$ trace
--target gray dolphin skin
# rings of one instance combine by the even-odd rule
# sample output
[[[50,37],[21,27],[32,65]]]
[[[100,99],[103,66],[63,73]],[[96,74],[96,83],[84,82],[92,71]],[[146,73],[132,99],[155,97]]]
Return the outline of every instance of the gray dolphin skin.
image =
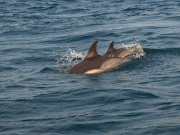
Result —
[[[130,55],[135,53],[137,50],[136,46],[134,46],[131,48],[123,48],[115,49],[114,46],[114,40],[110,45],[107,51],[103,56],[108,57],[117,57],[124,58]]]
[[[126,62],[126,61],[121,58],[113,58],[100,55],[97,53],[96,48],[98,41],[95,41],[91,46],[88,52],[83,61],[82,61],[68,70],[66,73],[71,74],[96,74],[111,70],[112,69],[119,67],[121,65]]]

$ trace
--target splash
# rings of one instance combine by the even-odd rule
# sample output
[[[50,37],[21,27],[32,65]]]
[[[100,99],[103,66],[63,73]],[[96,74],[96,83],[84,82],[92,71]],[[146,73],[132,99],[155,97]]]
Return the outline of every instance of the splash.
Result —
[[[124,45],[124,43],[122,46],[127,49],[135,48],[136,51],[133,51],[135,52],[126,58],[130,59],[135,59],[140,58],[146,55],[145,54],[145,53],[142,47],[139,43],[131,43],[133,44],[128,44]]]
[[[76,52],[75,50],[69,49],[68,49],[63,56],[56,58],[57,62],[57,66],[63,68],[63,67],[66,68],[78,63],[80,60],[84,59],[85,56],[80,52],[81,53]]]

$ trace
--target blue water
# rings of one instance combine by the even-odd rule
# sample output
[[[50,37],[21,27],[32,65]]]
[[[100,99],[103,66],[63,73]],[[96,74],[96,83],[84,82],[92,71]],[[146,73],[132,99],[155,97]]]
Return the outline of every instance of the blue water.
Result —
[[[58,134],[73,135],[95,134],[120,135],[142,135],[147,134],[176,135],[180,135],[180,26],[180,0],[156,0],[147,1],[135,0],[113,0],[103,2],[99,0],[58,0],[0,0],[0,135],[18,134],[33,134],[37,135],[44,134],[54,135]],[[123,45],[136,43],[140,44],[146,53],[144,57],[134,61],[119,69],[96,75],[69,75],[64,73],[69,67],[81,61],[91,45],[95,40],[99,40],[97,49],[98,53],[103,54],[107,49],[110,43],[114,40],[116,49]]]

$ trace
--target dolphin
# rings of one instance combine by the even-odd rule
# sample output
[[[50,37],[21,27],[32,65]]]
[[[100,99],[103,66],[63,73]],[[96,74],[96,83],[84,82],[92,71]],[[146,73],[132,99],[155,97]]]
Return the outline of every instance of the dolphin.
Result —
[[[136,54],[138,52],[137,47],[138,46],[134,46],[130,48],[124,48],[126,47],[117,49],[114,48],[114,40],[110,45],[107,51],[103,56],[108,57],[119,57],[123,59],[124,58],[133,54]]]
[[[67,71],[66,73],[71,74],[96,74],[111,70],[115,68],[117,68],[126,62],[126,60],[116,57],[118,58],[113,58],[100,55],[97,53],[96,48],[98,41],[95,41],[91,46],[88,51],[86,56],[85,56],[84,60],[79,63],[68,70]]]

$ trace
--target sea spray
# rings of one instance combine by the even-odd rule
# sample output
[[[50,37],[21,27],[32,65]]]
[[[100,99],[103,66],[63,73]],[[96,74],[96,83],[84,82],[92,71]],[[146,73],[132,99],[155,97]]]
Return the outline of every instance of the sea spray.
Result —
[[[76,64],[80,61],[84,59],[85,56],[80,52],[79,53],[74,50],[73,50],[69,48],[65,53],[64,55],[56,58],[57,62],[56,64],[58,68],[59,67],[62,69],[66,69],[71,66]]]
[[[146,55],[145,54],[145,53],[142,47],[139,43],[133,43],[131,44],[125,44],[127,45],[123,44],[122,45],[123,47],[127,49],[129,49],[135,47],[136,47],[136,51],[131,55],[127,57],[131,57],[131,59],[135,59],[140,58]]]

